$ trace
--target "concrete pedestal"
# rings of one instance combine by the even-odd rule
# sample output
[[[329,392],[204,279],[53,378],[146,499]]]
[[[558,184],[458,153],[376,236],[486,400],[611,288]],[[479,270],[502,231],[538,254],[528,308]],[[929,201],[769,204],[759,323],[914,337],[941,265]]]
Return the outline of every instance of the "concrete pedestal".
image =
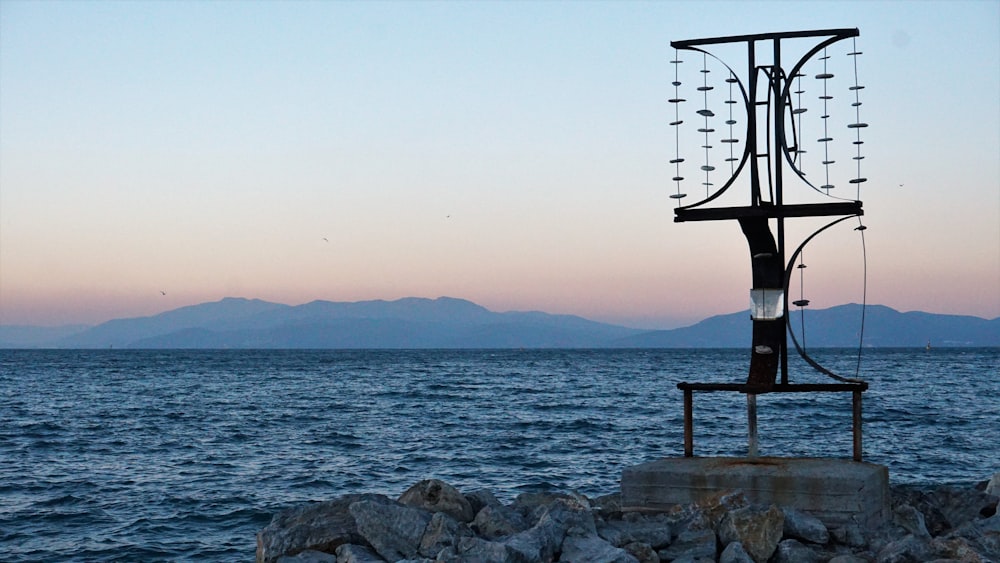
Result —
[[[750,502],[794,508],[812,514],[831,528],[853,523],[865,528],[879,527],[890,518],[888,470],[885,466],[839,459],[793,458],[742,458],[685,457],[658,460],[624,469],[621,483],[623,511],[662,511],[674,505],[698,502],[723,491],[742,490]]]

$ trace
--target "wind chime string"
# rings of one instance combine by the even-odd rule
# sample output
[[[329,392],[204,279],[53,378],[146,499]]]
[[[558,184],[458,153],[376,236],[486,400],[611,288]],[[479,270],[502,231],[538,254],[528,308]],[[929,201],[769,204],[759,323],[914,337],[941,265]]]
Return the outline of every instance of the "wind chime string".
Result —
[[[855,184],[857,188],[857,199],[860,200],[860,184],[866,182],[867,178],[863,177],[861,173],[861,162],[864,158],[861,151],[863,143],[861,139],[861,130],[868,127],[868,124],[861,121],[860,114],[860,108],[862,104],[860,100],[860,91],[865,87],[858,84],[858,78],[857,59],[862,53],[856,49],[856,40],[852,38],[852,52],[848,54],[853,58],[854,84],[849,89],[854,92],[854,101],[852,105],[855,109],[855,119],[854,123],[849,124],[848,128],[855,130],[856,134],[853,143],[856,147],[856,154],[853,158],[856,162],[856,177],[850,180],[850,184]]]
[[[680,200],[686,196],[681,190],[681,182],[685,179],[681,175],[681,164],[684,160],[680,155],[680,126],[683,122],[680,118],[680,111],[679,106],[684,100],[680,98],[680,90],[681,82],[679,78],[679,66],[682,62],[679,58],[676,48],[674,58],[671,62],[674,66],[674,79],[672,83],[674,87],[674,97],[668,101],[674,106],[674,120],[670,124],[675,129],[675,157],[669,162],[675,166],[674,175],[672,179],[675,183],[676,189],[675,193],[670,195],[670,198],[677,200],[677,206],[680,207]]]

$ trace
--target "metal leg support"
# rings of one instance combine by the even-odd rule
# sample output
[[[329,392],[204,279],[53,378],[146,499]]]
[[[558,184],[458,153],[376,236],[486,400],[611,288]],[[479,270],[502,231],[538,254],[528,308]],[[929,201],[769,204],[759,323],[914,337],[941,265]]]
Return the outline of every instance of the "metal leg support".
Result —
[[[693,457],[693,391],[685,388],[684,393],[684,457]]]

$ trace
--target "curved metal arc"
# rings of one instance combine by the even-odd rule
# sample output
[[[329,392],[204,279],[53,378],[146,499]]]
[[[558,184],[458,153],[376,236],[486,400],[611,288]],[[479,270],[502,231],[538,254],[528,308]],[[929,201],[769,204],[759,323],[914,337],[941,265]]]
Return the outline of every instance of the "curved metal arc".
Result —
[[[786,81],[781,94],[782,98],[787,101],[791,101],[791,90],[794,79],[799,73],[802,67],[814,56],[827,47],[839,41],[854,37],[856,35],[837,35],[829,38],[821,42],[816,46],[804,54],[795,65],[787,76],[791,77]],[[854,201],[850,199],[834,196],[822,191],[805,177],[805,173],[796,166],[789,150],[787,138],[782,138],[781,149],[785,159],[789,166],[801,180],[818,193],[832,199],[843,201]],[[791,107],[787,103],[786,108]]]
[[[795,335],[791,325],[790,316],[786,310],[785,319],[786,329],[797,351],[804,361],[818,371],[836,380],[844,382],[860,382],[861,380],[839,376],[821,365],[809,356],[799,343]],[[818,235],[824,231],[842,222],[858,216],[859,215],[849,215],[835,220],[820,228],[802,242],[795,250],[785,268],[784,283],[784,289],[786,296],[789,290],[790,280],[795,263],[806,245]]]
[[[729,179],[723,186],[706,198],[688,205],[678,206],[678,209],[685,209],[694,208],[710,202],[718,198],[730,188],[741,174],[744,167],[749,160],[750,152],[750,147],[748,143],[744,143],[744,150],[739,164]],[[679,47],[676,49],[702,53],[713,58],[725,67],[736,80],[747,112],[751,111],[749,97],[746,89],[742,81],[729,65],[710,52],[696,47]],[[749,117],[747,123],[746,135],[749,136]]]

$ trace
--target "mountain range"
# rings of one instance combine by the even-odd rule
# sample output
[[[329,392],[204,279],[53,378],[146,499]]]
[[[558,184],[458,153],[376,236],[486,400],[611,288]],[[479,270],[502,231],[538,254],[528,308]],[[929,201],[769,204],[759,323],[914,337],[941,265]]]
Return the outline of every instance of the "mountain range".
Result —
[[[529,312],[494,312],[467,300],[442,297],[436,299],[414,298],[352,302],[314,301],[297,307],[254,299],[232,298],[180,308],[151,316],[111,320],[96,326],[35,327],[31,326],[0,326],[0,348],[122,348],[153,349],[291,348],[300,349],[512,348],[742,348],[750,346],[751,325],[748,311],[714,316],[690,326],[668,330],[642,330],[593,321],[576,316]],[[864,310],[864,342],[869,347],[975,346],[1000,348],[1000,318],[989,320],[978,317],[897,311],[885,306],[851,304],[805,312],[805,333],[809,347],[857,347]],[[802,341],[800,311],[792,311],[789,321]]]

